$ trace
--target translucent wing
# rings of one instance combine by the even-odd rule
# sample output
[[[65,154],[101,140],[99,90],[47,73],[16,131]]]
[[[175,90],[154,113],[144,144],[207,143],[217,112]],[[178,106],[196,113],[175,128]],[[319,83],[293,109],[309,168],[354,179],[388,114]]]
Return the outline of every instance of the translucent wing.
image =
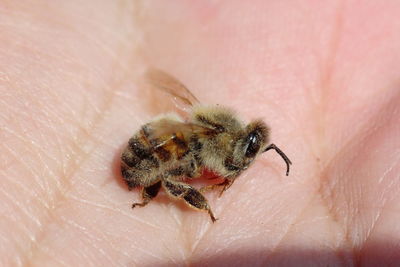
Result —
[[[209,137],[215,134],[216,130],[202,126],[192,123],[183,122],[175,120],[168,118],[163,118],[156,121],[146,124],[144,128],[145,134],[149,141],[155,148],[167,145],[171,140],[176,145],[180,145],[185,146],[189,141],[191,136],[197,135],[200,138]]]
[[[161,70],[152,68],[148,70],[145,74],[146,81],[155,89],[162,91],[167,94],[171,96],[175,106],[186,113],[190,113],[189,112],[192,106],[200,103],[198,99],[180,82],[175,78],[165,72]]]

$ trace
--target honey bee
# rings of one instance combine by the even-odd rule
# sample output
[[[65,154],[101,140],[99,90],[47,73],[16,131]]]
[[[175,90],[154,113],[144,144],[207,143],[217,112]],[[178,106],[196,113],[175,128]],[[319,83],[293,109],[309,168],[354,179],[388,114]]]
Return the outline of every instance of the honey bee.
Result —
[[[133,203],[132,208],[145,206],[157,195],[161,187],[173,198],[181,199],[192,208],[208,212],[213,223],[217,220],[202,192],[218,188],[222,188],[220,195],[231,186],[237,177],[248,168],[257,156],[272,149],[276,151],[284,160],[287,168],[286,175],[288,175],[291,162],[287,156],[274,144],[269,144],[270,129],[262,120],[255,120],[246,125],[236,117],[235,113],[228,108],[217,106],[203,106],[187,88],[175,78],[160,70],[152,69],[145,74],[147,81],[154,87],[170,95],[183,111],[189,107],[191,111],[187,120],[175,114],[163,115],[144,125],[129,141],[121,157],[121,168],[122,176],[130,189],[142,186],[142,203]],[[199,190],[184,181],[199,178],[206,169],[222,178],[223,182],[203,187]]]

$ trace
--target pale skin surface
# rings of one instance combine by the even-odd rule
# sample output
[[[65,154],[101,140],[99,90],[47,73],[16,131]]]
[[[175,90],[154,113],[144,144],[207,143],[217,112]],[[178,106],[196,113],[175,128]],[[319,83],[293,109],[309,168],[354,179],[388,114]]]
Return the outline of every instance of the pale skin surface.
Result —
[[[104,266],[189,265],[232,266],[236,264],[304,266],[339,266],[393,264],[400,261],[400,33],[400,2],[393,1],[254,1],[250,4],[244,1],[175,1],[1,1],[0,6],[0,202],[0,266]],[[162,195],[145,208],[132,210],[131,203],[140,200],[139,191],[129,192],[118,174],[118,155],[130,136],[159,110],[149,110],[137,81],[144,68],[153,65],[168,71],[185,83],[202,102],[232,106],[246,119],[261,117],[272,127],[272,139],[293,161],[291,174],[286,178],[284,162],[273,152],[266,153],[218,200],[217,192],[205,194],[218,220],[214,225],[206,214],[194,211]]]

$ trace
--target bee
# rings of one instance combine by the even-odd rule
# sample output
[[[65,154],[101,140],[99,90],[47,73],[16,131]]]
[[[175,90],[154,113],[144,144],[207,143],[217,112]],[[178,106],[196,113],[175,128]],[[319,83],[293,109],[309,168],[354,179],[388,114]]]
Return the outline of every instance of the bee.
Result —
[[[222,188],[220,195],[230,187],[238,176],[251,165],[260,154],[273,149],[282,157],[286,164],[286,175],[288,175],[291,162],[287,156],[274,144],[269,144],[270,131],[267,125],[261,120],[255,120],[246,125],[238,118],[232,110],[219,106],[203,106],[197,99],[181,82],[161,70],[151,69],[145,73],[146,79],[153,87],[165,92],[174,99],[177,107],[185,112],[189,111],[188,118],[185,119],[175,114],[161,115],[143,126],[130,139],[121,156],[121,170],[123,178],[130,189],[142,187],[142,203],[133,203],[132,208],[145,206],[156,197],[162,187],[173,198],[183,200],[189,207],[207,212],[214,223],[216,219],[206,199],[202,193],[217,188]],[[199,178],[205,170],[211,171],[224,180],[220,183],[202,187],[200,191],[186,182],[191,179]]]

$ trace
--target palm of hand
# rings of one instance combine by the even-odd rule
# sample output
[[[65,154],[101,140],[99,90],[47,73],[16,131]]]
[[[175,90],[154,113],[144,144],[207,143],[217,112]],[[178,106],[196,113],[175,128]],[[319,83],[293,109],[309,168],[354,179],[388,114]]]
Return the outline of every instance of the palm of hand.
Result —
[[[398,77],[400,36],[397,16],[400,5],[387,3],[354,8],[351,3],[334,6],[292,6],[260,2],[251,6],[239,3],[219,6],[153,3],[129,6],[85,6],[71,3],[65,6],[46,5],[52,12],[44,14],[42,5],[21,7],[13,3],[8,6],[2,29],[3,49],[0,74],[2,151],[1,156],[1,260],[3,264],[20,263],[72,265],[78,263],[88,265],[167,264],[263,265],[267,264],[310,265],[392,262],[400,259],[398,215],[400,129]],[[169,70],[187,84],[204,103],[218,103],[234,107],[247,118],[264,117],[271,126],[273,142],[283,148],[294,163],[289,177],[284,177],[285,167],[278,156],[265,154],[219,199],[212,193],[206,195],[219,221],[211,225],[207,214],[195,212],[162,196],[145,208],[132,211],[129,207],[139,195],[126,190],[117,176],[118,152],[134,131],[151,116],[144,108],[141,90],[134,82],[142,67],[151,64]],[[30,14],[22,19],[19,13]]]

